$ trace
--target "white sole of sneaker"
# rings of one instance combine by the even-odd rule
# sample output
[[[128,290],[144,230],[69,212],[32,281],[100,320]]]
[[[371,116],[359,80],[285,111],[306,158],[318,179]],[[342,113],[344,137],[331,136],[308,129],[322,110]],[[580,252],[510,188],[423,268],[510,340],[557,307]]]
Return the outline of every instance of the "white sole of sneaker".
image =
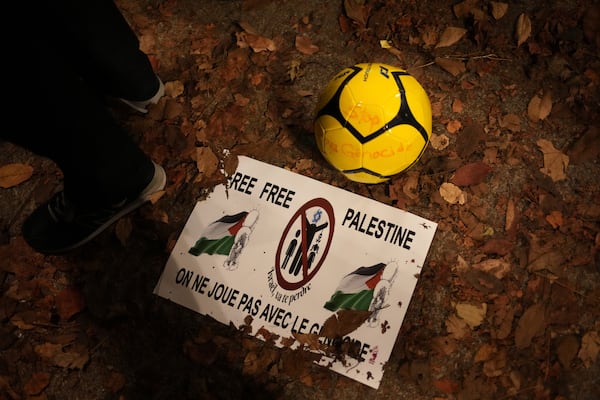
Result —
[[[165,88],[163,83],[161,79],[157,75],[157,79],[159,80],[159,87],[155,95],[151,98],[147,100],[141,101],[132,101],[121,98],[119,100],[126,104],[135,110],[144,114],[148,112],[147,105],[153,104],[157,104],[159,100],[163,97],[165,92]]]

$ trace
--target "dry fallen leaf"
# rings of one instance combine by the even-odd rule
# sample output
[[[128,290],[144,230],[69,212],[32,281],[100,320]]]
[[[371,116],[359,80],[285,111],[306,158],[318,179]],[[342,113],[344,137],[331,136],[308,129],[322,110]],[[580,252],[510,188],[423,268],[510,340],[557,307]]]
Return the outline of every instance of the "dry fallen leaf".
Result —
[[[454,76],[457,76],[465,72],[466,72],[466,67],[464,62],[460,60],[441,57],[435,57],[435,63],[447,72]]]
[[[453,11],[456,17],[459,18],[465,18],[472,14],[473,10],[477,5],[478,1],[476,0],[465,0],[459,3],[458,3],[453,6]]]
[[[8,188],[16,186],[26,181],[31,177],[33,173],[33,169],[30,165],[18,163],[12,163],[0,167],[0,187],[4,188]]]
[[[509,254],[513,249],[515,244],[513,240],[503,238],[499,237],[488,239],[481,248],[481,251],[486,254],[493,254],[497,255],[502,256]]]
[[[447,27],[442,34],[438,43],[435,47],[437,48],[441,47],[445,47],[452,46],[463,38],[467,31],[466,29],[458,27]]]
[[[259,33],[249,22],[245,21],[241,20],[243,21],[239,21],[238,24],[246,33],[254,34],[255,35],[259,35]]]
[[[421,34],[421,39],[423,42],[425,46],[429,47],[433,46],[438,42],[439,38],[439,34],[435,27],[433,26],[425,26]]]
[[[566,179],[566,169],[569,163],[569,157],[556,149],[550,141],[543,139],[539,139],[536,143],[540,148],[544,156],[544,166],[539,170],[543,173],[551,178],[554,182],[561,180]]]
[[[110,392],[114,394],[120,391],[124,387],[126,383],[126,379],[124,375],[117,371],[111,371],[106,379],[106,383],[105,385],[110,391]]]
[[[301,53],[309,55],[313,54],[319,51],[319,47],[313,44],[311,39],[309,37],[302,35],[297,35],[295,41],[295,46],[297,50]]]
[[[529,37],[532,29],[531,24],[531,20],[527,15],[523,13],[518,17],[515,35],[517,40],[517,47],[524,43]]]
[[[542,97],[538,95],[533,96],[528,105],[528,116],[531,121],[536,122],[540,120],[544,120],[550,114],[552,107],[552,100],[550,91],[545,91]]]
[[[459,98],[455,99],[454,100],[452,104],[452,111],[456,113],[462,113],[464,108],[464,104],[461,99],[457,99]]]
[[[184,86],[182,82],[178,80],[174,80],[176,81],[165,82],[164,87],[165,85],[165,94],[170,97],[175,98],[180,96],[184,91]]]
[[[574,335],[567,335],[559,339],[556,351],[559,360],[563,367],[568,369],[578,352],[580,347],[578,338]]]
[[[25,393],[29,396],[33,396],[39,394],[49,385],[51,377],[49,373],[45,372],[34,372],[30,377],[28,381],[25,383],[23,388]]]
[[[539,336],[544,332],[547,323],[545,314],[546,314],[545,306],[539,302],[529,307],[523,314],[519,320],[515,332],[515,345],[520,349],[526,348],[530,345],[533,338]]]
[[[474,162],[462,166],[457,170],[451,179],[450,182],[458,186],[465,186],[476,185],[483,182],[489,173],[493,169],[483,162]]]
[[[456,120],[450,120],[446,125],[446,129],[449,133],[456,134],[462,128],[462,124],[460,121]]]
[[[314,95],[314,92],[311,90],[298,89],[296,92],[300,97],[310,97]]]
[[[433,382],[435,388],[444,393],[450,395],[455,393],[459,391],[460,389],[460,384],[457,382],[447,378],[445,379],[438,379]]]
[[[74,347],[69,349],[62,352],[60,352],[55,355],[52,360],[53,364],[60,367],[72,369],[83,369],[89,361],[90,359],[89,353],[87,349],[82,347],[78,348]]]
[[[465,204],[466,200],[466,196],[464,192],[457,186],[449,182],[445,182],[440,186],[439,191],[441,195],[448,203],[453,204],[457,204],[457,203],[461,205]]]
[[[262,36],[250,34],[246,34],[244,37],[245,42],[250,46],[255,53],[266,51],[275,51],[276,47],[275,42],[271,39]]]
[[[445,134],[438,135],[434,133],[431,134],[430,140],[431,146],[436,150],[442,150],[446,148],[449,144],[450,142],[448,136],[444,135]]]
[[[366,6],[364,0],[344,0],[344,8],[346,15],[361,27],[366,27],[367,23],[369,17],[370,7]]]
[[[83,310],[85,306],[84,298],[80,290],[72,286],[63,289],[55,296],[55,303],[57,312],[61,319],[61,321],[68,321],[73,316],[77,314]]]
[[[476,353],[473,359],[473,362],[477,363],[478,362],[490,360],[496,354],[498,350],[497,347],[489,343],[483,343],[479,348]]]
[[[198,170],[200,173],[198,178],[199,182],[203,177],[211,175],[217,171],[219,161],[217,157],[210,148],[206,147],[198,147],[196,150],[196,163]]]
[[[487,311],[487,303],[482,303],[478,305],[466,303],[458,303],[455,308],[458,316],[464,320],[471,328],[475,328],[481,324],[485,318]]]
[[[486,136],[486,132],[481,124],[469,122],[465,124],[465,125],[459,135],[457,135],[456,144],[456,151],[460,158],[467,159],[475,152],[480,144]]]
[[[407,179],[403,187],[403,193],[412,200],[418,200],[419,196],[419,172],[415,171],[409,171],[407,174]]]
[[[258,33],[247,21],[241,21],[237,23],[244,31],[236,34],[238,46],[242,48],[249,47],[256,53],[264,51],[276,51],[276,45],[273,40],[263,36]]]
[[[517,132],[521,131],[521,120],[519,116],[515,114],[505,114],[499,121],[499,123],[500,127],[505,128],[511,131],[512,132]]]
[[[319,335],[312,333],[299,333],[291,332],[296,341],[302,345],[302,346],[307,348],[311,350],[321,350],[324,346],[319,340]]]
[[[579,351],[578,356],[583,362],[587,368],[591,367],[596,361],[600,352],[600,337],[598,333],[594,331],[590,331],[585,334],[582,339],[581,346]]]
[[[289,62],[287,70],[287,74],[289,77],[290,81],[294,82],[297,79],[302,76],[303,76],[303,72],[301,66],[301,61],[296,59],[293,59]]]
[[[500,2],[496,2],[492,1],[491,3],[492,9],[492,15],[496,21],[502,18],[506,13],[508,9],[508,3]]]
[[[550,214],[546,215],[545,219],[555,230],[564,224],[564,218],[561,212],[556,210],[555,210],[550,213]]]
[[[42,324],[50,323],[51,315],[50,311],[37,310],[26,310],[13,315],[10,320],[11,324],[16,326],[20,329],[24,330],[28,330],[33,328]]]
[[[597,126],[590,126],[585,133],[574,142],[570,147],[567,154],[572,164],[579,164],[596,159],[600,159],[600,128]]]
[[[505,374],[505,369],[507,362],[507,352],[505,349],[501,349],[493,354],[492,358],[484,362],[482,370],[485,375],[489,378],[494,377],[498,377]]]
[[[489,273],[498,279],[503,279],[511,270],[511,264],[505,260],[499,259],[488,259],[471,266],[475,269],[483,271]]]
[[[254,375],[261,371],[265,371],[271,365],[278,361],[278,356],[277,352],[272,349],[266,349],[266,348],[257,353],[253,351],[247,353],[243,363],[243,370],[244,374],[250,375]]]
[[[115,233],[118,239],[122,246],[126,247],[130,236],[133,230],[133,226],[130,218],[121,218],[117,223],[115,227]]]
[[[63,345],[47,342],[45,342],[34,346],[34,350],[36,354],[45,359],[52,359],[54,356],[62,351]]]
[[[505,219],[505,230],[506,232],[510,231],[515,227],[517,211],[516,207],[515,202],[512,198],[510,198],[507,203]]]
[[[373,312],[368,311],[354,310],[339,310],[334,314],[333,314],[325,321],[321,330],[319,336],[330,338],[336,338],[345,336],[354,331],[364,323]]]
[[[457,339],[461,339],[467,335],[469,331],[468,325],[465,320],[454,314],[451,314],[448,318],[445,323],[447,332],[452,338]]]
[[[534,234],[529,234],[529,243],[530,247],[527,255],[529,262],[526,268],[530,271],[547,271],[557,275],[563,269],[566,260],[569,256],[563,251],[565,244],[563,238],[559,236],[555,236],[554,238],[549,240],[546,238],[539,237]]]
[[[596,3],[598,4],[591,5],[584,15],[582,23],[584,36],[592,43],[596,43],[596,46],[600,48],[600,4]]]
[[[384,39],[379,41],[380,45],[380,47],[384,49],[388,49],[392,47],[392,42]]]

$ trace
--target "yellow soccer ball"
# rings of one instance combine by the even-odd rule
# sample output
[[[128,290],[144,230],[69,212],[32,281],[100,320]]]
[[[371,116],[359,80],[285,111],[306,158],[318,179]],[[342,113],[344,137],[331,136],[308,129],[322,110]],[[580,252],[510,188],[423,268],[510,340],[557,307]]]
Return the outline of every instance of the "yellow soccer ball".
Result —
[[[383,182],[414,165],[422,155],[430,139],[432,128],[431,106],[427,93],[417,80],[405,70],[390,65],[378,63],[361,63],[344,69],[334,76],[321,93],[317,103],[314,124],[314,130],[317,146],[326,160],[349,179],[357,182],[373,184]]]

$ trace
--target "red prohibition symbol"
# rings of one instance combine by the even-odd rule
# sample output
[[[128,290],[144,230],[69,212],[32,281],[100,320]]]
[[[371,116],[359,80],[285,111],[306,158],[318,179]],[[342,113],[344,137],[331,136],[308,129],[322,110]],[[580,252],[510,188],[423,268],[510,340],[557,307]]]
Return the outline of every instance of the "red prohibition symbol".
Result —
[[[278,284],[285,290],[295,290],[307,284],[316,274],[324,262],[332,241],[335,223],[333,207],[325,198],[316,198],[307,202],[299,208],[291,218],[283,232],[279,242],[275,258],[275,271]],[[299,279],[289,279],[289,277],[299,276]],[[289,244],[284,249],[285,243]],[[294,232],[293,227],[297,228]],[[322,231],[326,232],[325,236]]]

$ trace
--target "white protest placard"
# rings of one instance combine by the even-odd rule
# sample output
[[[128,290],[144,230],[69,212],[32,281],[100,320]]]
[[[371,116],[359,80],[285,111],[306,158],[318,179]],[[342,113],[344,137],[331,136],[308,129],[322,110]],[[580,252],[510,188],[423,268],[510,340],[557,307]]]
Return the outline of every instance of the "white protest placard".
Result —
[[[436,223],[407,212],[268,164],[240,155],[237,169],[225,185],[218,185],[206,199],[196,204],[167,262],[153,293],[197,312],[238,327],[250,325],[250,334],[259,337],[258,332],[266,330],[280,338],[275,345],[308,348],[302,338],[318,338],[319,346],[307,349],[322,355],[319,364],[374,388],[378,388],[437,227]],[[332,330],[332,322],[349,320],[351,331],[346,332],[343,326]],[[341,347],[348,350],[341,356],[326,350]]]

